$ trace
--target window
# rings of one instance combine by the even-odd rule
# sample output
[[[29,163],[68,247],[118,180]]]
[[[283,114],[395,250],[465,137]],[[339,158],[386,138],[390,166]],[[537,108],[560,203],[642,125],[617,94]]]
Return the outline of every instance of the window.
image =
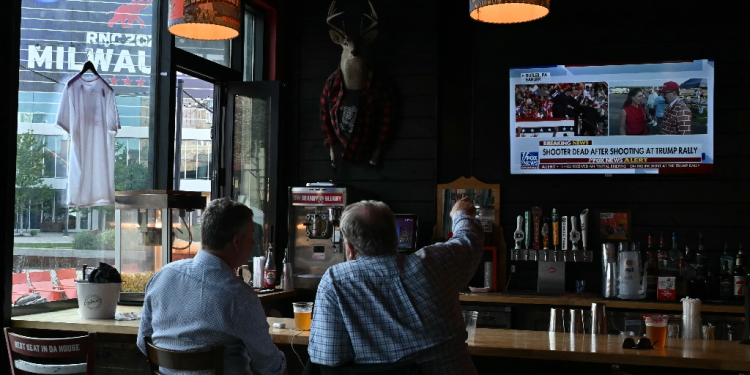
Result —
[[[115,179],[116,190],[137,190],[149,188],[148,170],[152,42],[152,1],[111,0],[57,1],[22,0],[19,103],[18,158],[16,173],[16,216],[13,273],[25,273],[31,271],[47,271],[54,283],[57,269],[68,268],[80,269],[82,263],[92,264],[93,259],[84,259],[56,249],[96,249],[97,259],[114,265],[114,250],[100,240],[112,229],[113,206],[78,208],[67,206],[68,166],[71,138],[67,132],[55,125],[62,91],[68,81],[79,72],[86,61],[91,61],[102,78],[114,91],[121,128],[116,142]],[[64,292],[46,296],[48,300],[66,299]],[[28,256],[38,253],[38,248],[48,248],[47,256]]]
[[[180,37],[175,37],[175,46],[190,53],[225,66],[229,67],[231,62],[229,57],[231,52],[231,41],[209,41],[193,40]]]
[[[245,43],[243,44],[244,52],[244,62],[243,77],[244,81],[258,81],[263,79],[263,55],[264,47],[263,43],[264,37],[264,29],[265,19],[263,15],[253,8],[248,6],[245,12],[245,30],[244,39]]]
[[[151,86],[152,64],[158,57],[153,15],[158,1],[148,0],[22,0],[19,73],[16,193],[13,260],[12,273],[48,272],[54,284],[58,270],[65,268],[80,270],[83,263],[94,264],[99,261],[115,264],[111,232],[115,221],[113,206],[78,208],[67,205],[70,154],[74,148],[74,141],[66,131],[56,125],[58,108],[66,83],[80,71],[86,61],[91,61],[101,77],[114,91],[120,126],[114,144],[115,191],[151,189],[151,182],[158,179],[157,186],[165,185],[168,167],[163,166],[165,150],[179,147],[174,155],[180,164],[176,171],[183,190],[210,192],[217,144],[212,141],[212,131],[221,131],[216,111],[219,85],[240,80],[261,80],[263,71],[263,36],[264,14],[245,8],[248,25],[241,37],[231,41],[201,42],[177,38],[173,49],[162,56],[162,62],[171,61],[169,76],[175,78],[177,69],[192,72],[201,79],[182,74],[178,77],[184,80],[184,94],[177,105],[182,111],[179,121],[181,133],[180,141],[174,144],[165,136],[172,121],[178,121],[162,103],[175,93],[174,87]],[[264,147],[256,143],[242,147],[257,156],[261,160]],[[71,249],[92,249],[96,259],[77,257]],[[46,300],[68,299],[63,292]],[[47,256],[36,256],[40,248],[44,248]],[[95,77],[88,72],[84,77],[90,81]],[[159,155],[158,162],[150,159],[153,154]],[[254,103],[254,108],[261,110],[262,105]],[[158,144],[149,143],[152,135]],[[179,54],[180,61],[171,58]]]
[[[180,128],[180,152],[179,167],[180,190],[199,191],[206,193],[211,193],[210,170],[211,172],[212,150],[211,130],[214,119],[214,84],[177,71],[178,87],[176,105],[180,106],[182,117],[177,117],[180,111],[176,111],[176,126]],[[178,91],[181,86],[183,91]]]

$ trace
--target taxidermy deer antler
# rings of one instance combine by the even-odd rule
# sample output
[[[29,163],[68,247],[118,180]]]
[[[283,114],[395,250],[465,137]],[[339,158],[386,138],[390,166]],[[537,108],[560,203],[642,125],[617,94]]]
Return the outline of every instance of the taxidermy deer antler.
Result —
[[[345,31],[334,24],[332,20],[345,13],[336,11],[336,1],[333,1],[329,9],[326,21],[331,28],[329,34],[333,42],[342,46],[342,53],[340,63],[340,68],[342,72],[344,89],[349,90],[360,90],[365,88],[370,74],[370,68],[367,61],[368,46],[375,40],[377,36],[378,17],[371,2],[369,0],[370,14],[364,13],[362,18],[367,17],[371,22],[369,26],[365,27],[361,24],[359,36],[351,37]],[[382,149],[382,147],[379,143],[370,161],[370,165],[376,165]],[[333,168],[336,168],[335,162],[334,149],[331,144],[329,151]]]

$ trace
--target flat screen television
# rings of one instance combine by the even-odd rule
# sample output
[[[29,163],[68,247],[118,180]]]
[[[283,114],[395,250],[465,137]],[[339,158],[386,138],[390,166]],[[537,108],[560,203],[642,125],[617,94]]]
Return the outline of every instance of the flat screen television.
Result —
[[[546,66],[514,68],[510,70],[510,144],[511,174],[619,174],[712,173],[714,156],[713,119],[714,60],[695,60],[631,65]]]
[[[395,218],[398,241],[398,251],[408,252],[412,251],[416,251],[417,241],[418,217],[414,214],[394,214]]]

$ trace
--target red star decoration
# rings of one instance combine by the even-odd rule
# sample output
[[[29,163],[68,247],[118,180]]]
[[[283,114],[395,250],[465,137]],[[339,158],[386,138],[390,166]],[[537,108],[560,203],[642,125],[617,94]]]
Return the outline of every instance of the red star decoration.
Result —
[[[118,81],[119,80],[115,77],[111,77],[109,80],[111,85],[116,85]]]
[[[145,80],[142,79],[144,78],[138,78],[140,79],[136,80],[138,86],[143,86],[145,84]]]
[[[129,77],[125,77],[127,78],[123,80],[123,81],[125,85],[130,85],[131,83],[131,79],[130,81]]]

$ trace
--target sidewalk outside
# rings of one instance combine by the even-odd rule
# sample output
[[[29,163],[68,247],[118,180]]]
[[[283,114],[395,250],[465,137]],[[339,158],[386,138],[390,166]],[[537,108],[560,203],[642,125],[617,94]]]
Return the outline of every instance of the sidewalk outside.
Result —
[[[32,236],[27,232],[23,233],[25,236],[18,236],[14,231],[14,243],[71,243],[75,234],[71,232],[68,236],[63,236],[63,233],[57,232],[39,232],[36,236]]]

